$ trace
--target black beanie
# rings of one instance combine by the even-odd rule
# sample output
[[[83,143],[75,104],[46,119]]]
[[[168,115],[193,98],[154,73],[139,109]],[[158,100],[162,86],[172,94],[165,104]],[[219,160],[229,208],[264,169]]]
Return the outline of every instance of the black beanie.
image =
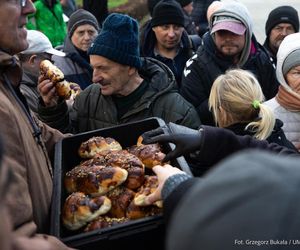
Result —
[[[115,13],[111,13],[105,20],[102,28],[100,34],[96,37],[94,41],[91,45],[88,51],[88,55],[97,55],[105,57],[111,60],[120,64],[127,65],[140,69],[142,66],[142,62],[140,57],[139,48],[138,22],[130,16],[123,14]]]
[[[266,36],[268,37],[272,28],[274,28],[277,24],[282,23],[287,23],[291,24],[294,28],[296,33],[297,32],[299,31],[299,19],[297,10],[290,6],[280,6],[271,11],[266,22],[265,28]]]
[[[68,22],[68,36],[71,38],[73,34],[77,27],[85,24],[89,24],[95,27],[96,30],[99,31],[99,27],[98,22],[94,15],[88,11],[87,11],[83,9],[79,9],[73,13],[72,14]]]
[[[154,7],[151,22],[151,26],[153,27],[166,24],[173,24],[178,25],[184,27],[184,14],[182,9],[178,2],[177,2],[173,0],[162,0]]]
[[[184,7],[192,2],[192,0],[177,0],[178,3],[183,7]]]

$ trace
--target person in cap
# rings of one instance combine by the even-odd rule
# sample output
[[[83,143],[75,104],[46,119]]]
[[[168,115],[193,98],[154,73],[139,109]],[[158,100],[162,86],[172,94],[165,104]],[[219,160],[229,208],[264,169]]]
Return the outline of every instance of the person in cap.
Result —
[[[272,59],[276,65],[277,60],[276,55],[279,47],[284,38],[288,35],[299,31],[299,18],[297,10],[291,6],[279,6],[271,11],[266,22],[265,27],[266,38],[264,44],[263,44]]]
[[[141,55],[154,58],[166,64],[171,70],[175,76],[178,85],[180,86],[182,74],[186,61],[193,55],[196,48],[184,28],[184,16],[183,11],[179,3],[174,0],[163,0],[156,4],[153,10],[151,22],[150,21],[151,28],[144,33],[144,42],[141,46]]]
[[[39,88],[43,101],[39,107],[39,114],[42,120],[63,131],[71,131],[75,133],[98,129],[129,122],[140,120],[154,116],[159,117],[166,121],[170,121],[191,127],[196,128],[200,125],[200,120],[193,106],[180,96],[178,92],[175,90],[176,82],[173,74],[167,66],[157,60],[150,58],[140,58],[139,45],[138,22],[134,19],[127,15],[113,13],[108,16],[104,23],[101,31],[92,44],[88,51],[93,69],[93,84],[87,88],[77,96],[69,113],[65,101],[59,100],[55,95],[55,89],[52,82],[46,80],[39,82]]]
[[[34,3],[36,10],[36,12],[28,16],[28,22],[26,26],[28,30],[38,30],[44,33],[48,37],[51,42],[52,46],[55,47],[63,44],[65,38],[67,33],[66,24],[63,18],[63,10],[60,1],[56,0],[35,0]]]
[[[203,249],[207,250],[224,249],[236,249],[241,250],[249,248],[266,250],[285,249],[293,249],[297,248],[299,233],[300,222],[299,217],[300,202],[298,198],[298,188],[300,184],[299,159],[298,157],[276,155],[272,153],[255,150],[249,150],[237,154],[228,158],[216,165],[202,178],[193,178],[177,168],[167,165],[162,166],[158,165],[152,169],[158,177],[159,186],[156,192],[146,197],[144,205],[151,204],[158,200],[164,200],[164,214],[166,225],[166,250],[194,250]]]
[[[70,17],[68,24],[68,33],[63,46],[62,50],[66,53],[66,57],[53,56],[52,59],[54,63],[57,67],[61,69],[65,76],[65,80],[77,83],[81,89],[84,89],[92,83],[92,69],[87,51],[93,41],[98,34],[99,30],[98,22],[94,15],[87,11],[83,9],[79,9],[73,13]]]
[[[180,90],[181,95],[195,106],[198,113],[203,124],[210,125],[215,125],[212,114],[208,108],[208,99],[213,82],[219,75],[224,73],[228,68],[240,68],[251,71],[255,76],[260,84],[266,100],[270,99],[276,95],[278,86],[275,74],[275,70],[269,57],[260,44],[256,42],[252,32],[252,20],[247,8],[242,4],[238,2],[223,2],[221,6],[211,15],[210,24],[210,32],[208,32],[202,37],[203,41],[202,45],[198,48],[197,53],[187,61],[182,80],[182,84]]]
[[[276,73],[280,86],[277,95],[266,103],[272,110],[277,118],[283,121],[284,123],[283,129],[288,139],[300,150],[300,46],[299,41],[300,37],[300,33],[294,33],[285,37],[279,47],[277,54],[277,62]]]
[[[275,119],[273,112],[264,102],[264,96],[257,80],[251,72],[240,69],[231,69],[217,77],[212,86],[208,102],[209,108],[213,114],[216,126],[228,129],[239,135],[249,135],[259,140],[266,140],[296,150],[295,146],[287,139],[282,129],[283,123],[280,119]]]
[[[26,99],[20,91],[20,82],[22,78],[22,68],[16,55],[28,48],[26,24],[28,15],[34,13],[35,9],[32,1],[0,1],[0,100],[0,115],[1,119],[0,126],[1,135],[5,144],[1,171],[0,189],[2,189],[1,196],[1,209],[6,209],[7,215],[1,213],[1,226],[4,226],[4,220],[10,218],[10,227],[12,239],[13,249],[48,249],[65,250],[70,249],[58,239],[50,234],[50,215],[53,190],[53,170],[51,162],[53,159],[54,147],[57,142],[62,140],[65,136],[63,134],[41,122],[29,108]],[[37,241],[44,242],[37,247],[32,243]],[[1,237],[0,242],[0,249],[7,249],[2,246],[4,242]],[[8,235],[5,239],[10,239]]]
[[[37,89],[38,82],[38,78],[40,73],[39,66],[41,61],[46,59],[51,61],[52,56],[55,55],[60,57],[64,57],[65,53],[61,51],[54,49],[50,41],[42,32],[34,30],[27,30],[27,40],[29,45],[27,49],[18,54],[18,58],[19,58],[23,68],[23,73],[20,88],[28,103],[30,109],[35,113],[37,113],[39,97],[40,97],[39,93]]]

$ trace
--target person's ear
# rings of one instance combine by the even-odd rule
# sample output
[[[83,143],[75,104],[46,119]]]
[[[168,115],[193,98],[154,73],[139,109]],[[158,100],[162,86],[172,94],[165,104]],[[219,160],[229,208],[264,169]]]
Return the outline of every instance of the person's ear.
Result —
[[[133,75],[137,72],[137,69],[134,67],[128,66],[128,75],[132,76]]]
[[[31,65],[34,65],[38,57],[36,56],[38,55],[33,54],[35,55],[30,56],[29,61],[28,59],[28,63]]]

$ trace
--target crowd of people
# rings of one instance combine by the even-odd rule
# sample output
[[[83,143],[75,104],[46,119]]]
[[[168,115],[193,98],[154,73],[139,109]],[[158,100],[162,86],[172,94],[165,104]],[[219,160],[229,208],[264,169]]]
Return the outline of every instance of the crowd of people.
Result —
[[[146,198],[143,205],[148,205],[160,200],[164,200],[164,215],[167,228],[166,249],[243,249],[245,245],[237,243],[250,238],[262,240],[277,239],[298,239],[299,205],[295,196],[300,180],[298,169],[300,145],[300,52],[299,16],[296,9],[291,6],[279,6],[270,12],[265,26],[266,38],[263,46],[258,42],[253,31],[252,13],[238,1],[147,0],[150,17],[143,25],[129,15],[108,12],[107,1],[84,1],[81,9],[72,0],[30,0],[8,1],[0,0],[0,98],[1,128],[0,141],[0,193],[2,197],[0,212],[4,220],[0,227],[0,249],[71,249],[49,233],[51,199],[53,191],[53,165],[54,147],[57,142],[70,135],[156,116],[164,120],[166,125],[143,134],[143,144],[172,142],[176,147],[165,156],[165,162],[183,155],[189,162],[194,178],[169,164],[154,166],[153,171],[158,176],[159,186],[155,192]],[[44,59],[51,61],[64,73],[64,80],[76,83],[82,90],[71,103],[59,96],[53,81],[40,75],[39,64]]]

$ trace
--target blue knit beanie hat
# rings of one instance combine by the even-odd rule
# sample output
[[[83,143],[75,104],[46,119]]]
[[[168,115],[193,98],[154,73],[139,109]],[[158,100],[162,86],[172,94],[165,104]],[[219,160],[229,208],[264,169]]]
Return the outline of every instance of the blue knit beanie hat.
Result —
[[[120,64],[132,66],[138,69],[140,69],[142,65],[139,49],[139,33],[138,24],[136,20],[127,15],[116,13],[111,13],[105,20],[101,31],[92,44],[88,51],[88,55],[97,55],[105,57]]]

